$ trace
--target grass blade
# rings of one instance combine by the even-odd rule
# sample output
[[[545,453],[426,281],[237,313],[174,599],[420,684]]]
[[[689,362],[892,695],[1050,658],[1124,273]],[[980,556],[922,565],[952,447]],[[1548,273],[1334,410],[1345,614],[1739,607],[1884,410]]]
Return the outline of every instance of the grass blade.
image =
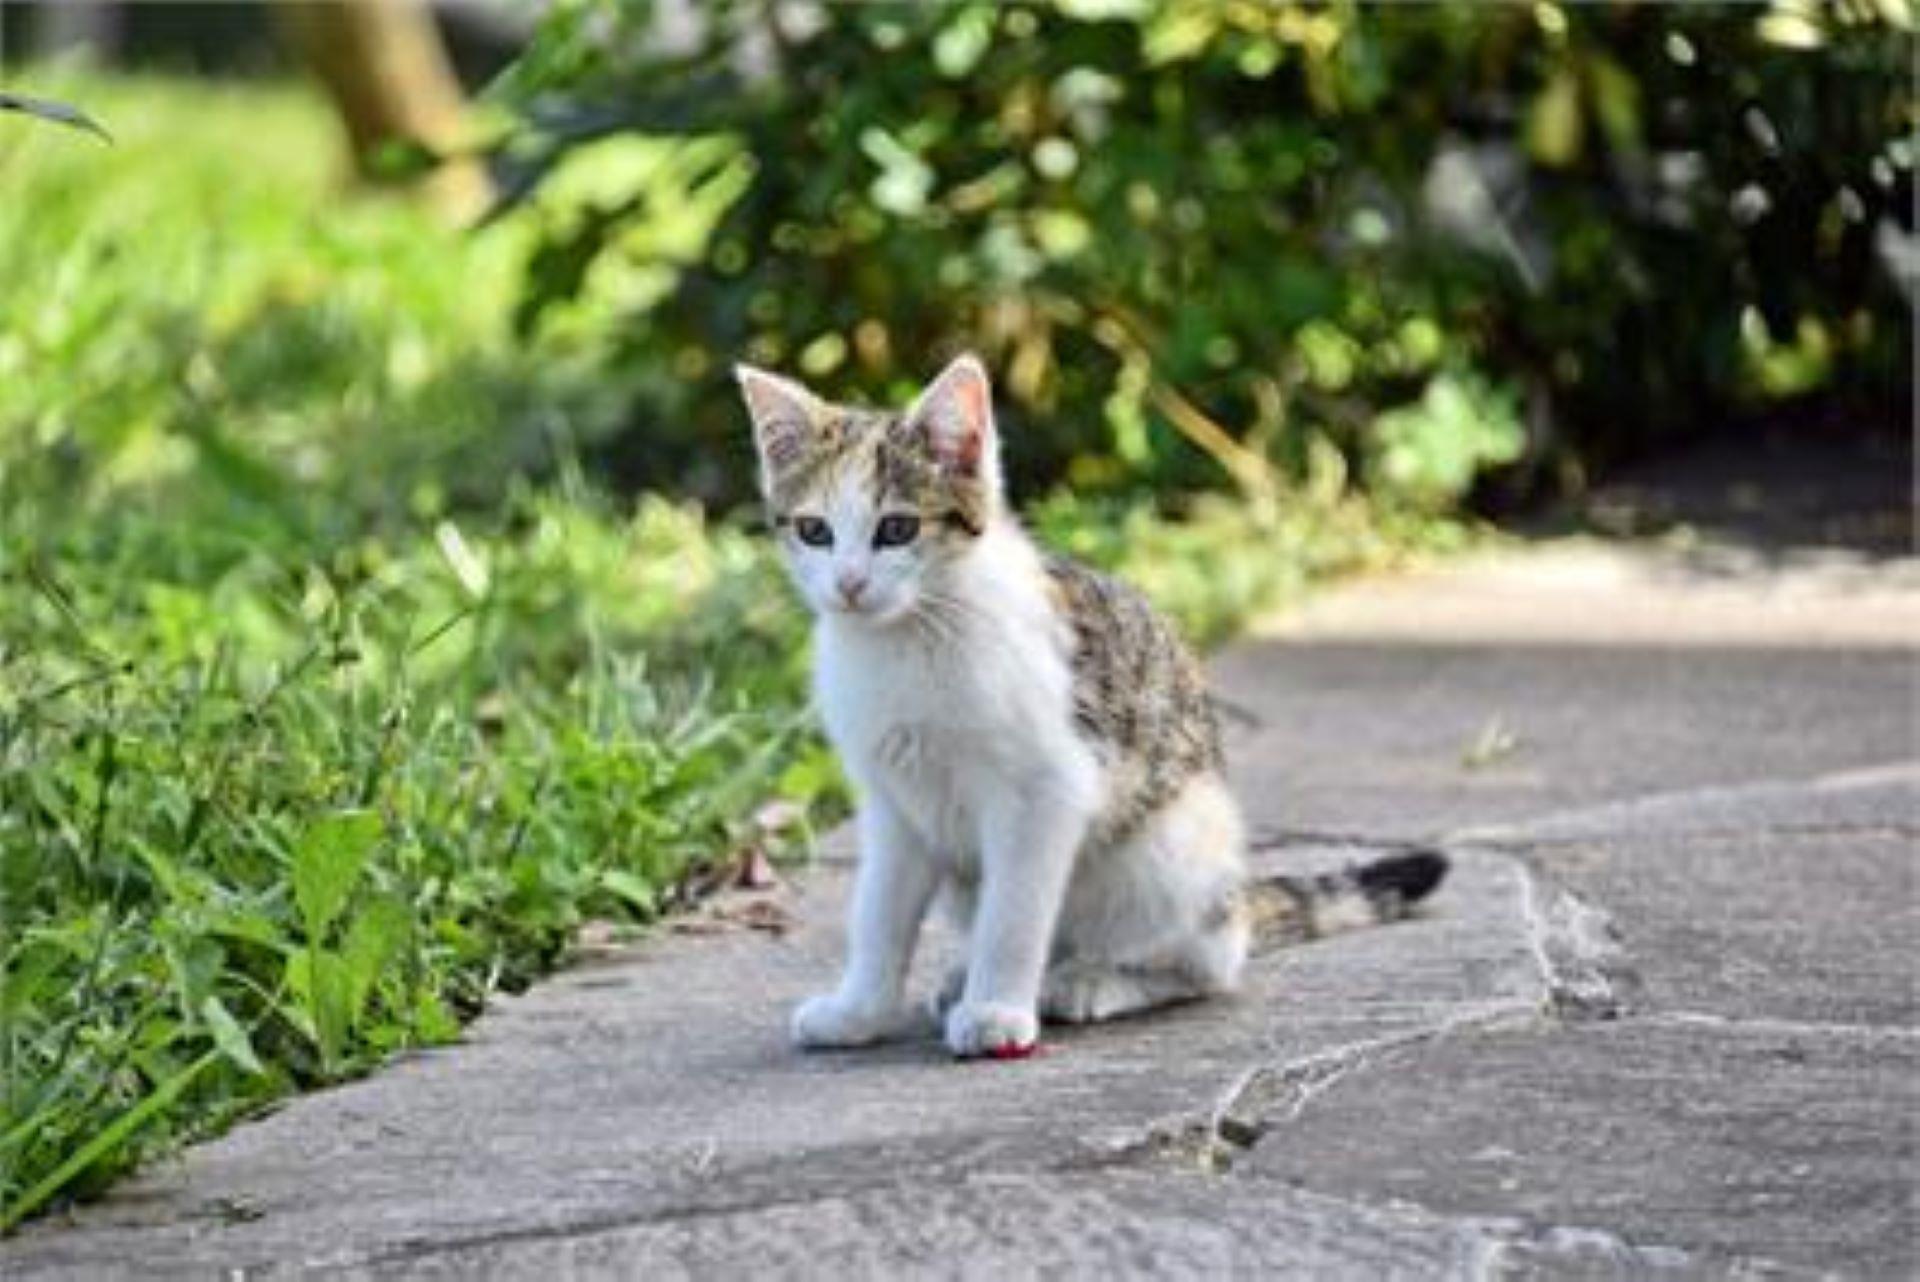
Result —
[[[115,1149],[143,1125],[170,1106],[194,1079],[223,1056],[218,1049],[208,1052],[169,1079],[71,1154],[67,1159],[24,1193],[12,1205],[0,1210],[0,1233],[8,1232],[99,1159]]]

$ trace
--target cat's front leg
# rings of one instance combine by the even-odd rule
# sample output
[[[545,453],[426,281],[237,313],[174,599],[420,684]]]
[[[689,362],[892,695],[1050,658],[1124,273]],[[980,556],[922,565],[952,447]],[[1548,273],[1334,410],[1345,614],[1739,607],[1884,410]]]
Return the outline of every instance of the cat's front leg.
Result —
[[[1071,773],[1036,781],[1001,805],[984,823],[981,890],[970,937],[966,979],[961,999],[946,1013],[945,1036],[949,1048],[958,1056],[990,1055],[1032,1047],[1038,1036],[1037,1002],[1055,928],[1080,845],[1086,836],[1089,808],[1082,799],[1086,790]]]
[[[859,852],[848,932],[848,960],[838,989],[805,1000],[794,1012],[791,1027],[793,1039],[799,1046],[817,1048],[863,1045],[897,1033],[913,1020],[903,1000],[905,982],[919,932],[938,881],[939,869],[929,850],[884,796],[876,791],[864,798],[857,819]]]

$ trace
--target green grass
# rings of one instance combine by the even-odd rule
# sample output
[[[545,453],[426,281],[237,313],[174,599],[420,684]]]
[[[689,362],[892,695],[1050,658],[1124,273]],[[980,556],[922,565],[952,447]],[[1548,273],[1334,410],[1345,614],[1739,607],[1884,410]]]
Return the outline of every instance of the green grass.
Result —
[[[5,1150],[13,1214],[34,1209],[36,1186],[109,1121],[177,1089],[166,1120],[197,1131],[263,1098],[358,1071],[399,1046],[447,1039],[496,987],[516,987],[553,963],[584,919],[653,916],[689,868],[742,848],[756,802],[783,790],[806,802],[834,784],[805,728],[794,622],[757,546],[659,502],[626,519],[543,495],[513,504],[522,528],[485,537],[445,522],[425,538],[362,545],[366,572],[350,577],[281,557],[248,558],[211,582],[164,582],[164,529],[124,530],[147,545],[96,571],[76,544],[34,539],[0,583],[6,633],[0,692],[0,890],[4,900]],[[173,1128],[157,1125],[84,1174],[97,1179]]]
[[[0,1227],[98,1189],[142,1158],[297,1090],[365,1071],[399,1048],[448,1041],[497,989],[518,987],[560,961],[587,920],[645,921],[673,907],[690,874],[758,843],[777,855],[804,848],[808,824],[770,835],[752,821],[762,801],[784,796],[824,823],[842,806],[838,775],[806,716],[803,623],[762,540],[665,498],[615,501],[577,471],[571,443],[610,422],[621,400],[570,337],[522,344],[509,331],[523,241],[514,226],[458,237],[404,204],[350,197],[337,188],[331,122],[304,93],[167,81],[16,78],[14,88],[78,102],[115,132],[114,148],[26,119],[0,118],[0,256],[10,275],[0,299]],[[1350,501],[1305,501],[1264,522],[1226,504],[1203,504],[1181,521],[1056,499],[1034,512],[1046,538],[1138,580],[1198,636],[1217,640],[1255,610],[1327,571],[1383,558],[1408,544]]]
[[[630,507],[604,498],[566,466],[570,440],[601,411],[567,351],[515,344],[507,327],[520,250],[514,230],[455,237],[404,204],[350,199],[336,188],[330,121],[303,93],[89,79],[33,87],[84,104],[116,133],[115,148],[23,120],[0,123],[0,257],[11,269],[0,318],[0,1224],[97,1188],[153,1147],[204,1132],[278,1094],[362,1071],[398,1047],[447,1040],[496,988],[518,986],[558,960],[583,920],[654,916],[692,868],[741,850],[756,803],[780,792],[812,802],[838,786],[805,722],[800,625],[759,542],[660,499]]]

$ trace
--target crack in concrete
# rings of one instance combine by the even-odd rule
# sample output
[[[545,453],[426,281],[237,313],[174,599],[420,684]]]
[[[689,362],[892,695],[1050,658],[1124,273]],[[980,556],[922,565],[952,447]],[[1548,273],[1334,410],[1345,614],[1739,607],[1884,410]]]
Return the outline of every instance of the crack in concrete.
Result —
[[[1458,1215],[1400,1199],[1384,1202],[1287,1184],[1283,1193],[1301,1213],[1328,1220],[1389,1227],[1450,1238],[1457,1267],[1446,1276],[1483,1279],[1566,1274],[1640,1277],[1680,1273],[1693,1276],[1706,1267],[1727,1267],[1736,1278],[1812,1276],[1760,1257],[1703,1255],[1679,1247],[1633,1240],[1614,1230],[1580,1225],[1543,1224],[1521,1217]],[[384,1270],[506,1246],[549,1243],[583,1244],[629,1232],[840,1203],[915,1187],[894,1182],[869,1183],[783,1198],[762,1198],[737,1205],[690,1208],[630,1217],[611,1216],[579,1224],[530,1226],[519,1230],[475,1234],[452,1242],[405,1244],[346,1262],[335,1260],[319,1267],[346,1276],[376,1276]],[[963,1175],[961,1184],[988,1189],[1003,1172],[980,1170]],[[1041,1168],[1071,1174],[1075,1166]],[[1093,1175],[1109,1166],[1078,1168]]]
[[[1578,1021],[1619,1018],[1627,1009],[1621,989],[1638,981],[1626,964],[1610,916],[1595,905],[1548,882],[1522,860],[1506,853],[1482,849],[1470,852],[1508,864],[1520,882],[1517,911],[1539,978],[1539,995],[1498,999],[1394,1032],[1345,1042],[1285,1062],[1257,1064],[1239,1073],[1203,1115],[1161,1119],[1112,1149],[1108,1161],[1167,1160],[1217,1173],[1230,1172],[1238,1155],[1260,1143],[1271,1131],[1297,1118],[1320,1095],[1407,1047],[1465,1030],[1522,1026],[1541,1017]],[[1334,834],[1292,834],[1319,844],[1336,844]],[[1354,838],[1352,844],[1379,845]]]
[[[365,1272],[493,1247],[542,1242],[580,1242],[624,1232],[825,1203],[849,1198],[876,1185],[860,1184],[845,1188],[822,1189],[787,1198],[760,1196],[689,1206],[664,1207],[636,1214],[608,1213],[582,1213],[577,1220],[487,1230],[410,1242],[402,1240],[349,1259],[305,1262],[305,1267]]]
[[[1204,1116],[1166,1119],[1149,1127],[1138,1141],[1116,1147],[1109,1162],[1170,1161],[1219,1174],[1229,1173],[1238,1155],[1254,1147],[1276,1128],[1298,1117],[1315,1098],[1357,1073],[1371,1068],[1401,1049],[1466,1029],[1486,1029],[1523,1025],[1538,1017],[1534,1004],[1502,1000],[1414,1028],[1340,1044],[1283,1063],[1255,1065],[1238,1075]]]
[[[1639,1015],[1633,1021],[1636,1025],[1722,1032],[1734,1034],[1773,1037],[1805,1037],[1821,1039],[1847,1038],[1885,1042],[1920,1042],[1920,1028],[1888,1025],[1870,1025],[1793,1021],[1764,1018],[1734,1017],[1695,1011],[1659,1011]]]
[[[1522,913],[1531,947],[1545,987],[1545,1005],[1551,1014],[1573,1020],[1604,1020],[1619,1018],[1628,1009],[1620,989],[1638,980],[1627,966],[1610,914],[1562,887],[1552,886],[1523,860],[1513,859],[1523,883]]]
[[[1634,1241],[1612,1230],[1579,1225],[1536,1225],[1520,1220],[1466,1218],[1455,1220],[1473,1239],[1477,1250],[1466,1273],[1476,1279],[1540,1276],[1623,1277],[1639,1278],[1672,1274],[1697,1276],[1710,1267],[1726,1271],[1717,1275],[1741,1278],[1818,1276],[1759,1257],[1745,1256],[1710,1259],[1676,1246]]]
[[[1689,840],[1750,840],[1765,836],[1920,836],[1920,827],[1897,823],[1780,822],[1664,832],[1615,831],[1529,836],[1526,828],[1592,812],[1571,811],[1519,825],[1451,833],[1435,843],[1451,853],[1470,850],[1511,864],[1521,881],[1518,911],[1543,989],[1539,1000],[1508,999],[1395,1033],[1342,1043],[1284,1063],[1256,1065],[1238,1074],[1204,1116],[1164,1120],[1112,1155],[1115,1163],[1177,1160],[1220,1175],[1232,1172],[1238,1159],[1337,1086],[1412,1047],[1459,1031],[1523,1027],[1545,1014],[1551,1022],[1619,1019],[1631,1014],[1635,1024],[1772,1036],[1843,1037],[1905,1041],[1920,1038],[1917,1029],[1733,1018],[1698,1012],[1636,1012],[1627,998],[1641,987],[1609,912],[1545,877],[1525,853],[1611,841],[1683,837]],[[1568,1266],[1634,1275],[1697,1269],[1706,1261],[1676,1247],[1633,1243],[1609,1230],[1578,1226],[1456,1221],[1482,1244],[1471,1275],[1491,1277]],[[1308,846],[1367,849],[1404,843],[1398,836],[1273,827],[1259,829],[1254,849]],[[1875,786],[1914,777],[1911,765],[1801,782],[1816,789]],[[1726,1260],[1739,1275],[1794,1272],[1757,1256]],[[1655,794],[1614,803],[1611,809],[1682,798],[1689,794]]]
[[[563,1209],[559,1216],[539,1222],[510,1224],[495,1228],[438,1228],[416,1239],[398,1238],[366,1250],[349,1244],[339,1256],[304,1260],[301,1269],[374,1276],[384,1269],[450,1255],[523,1244],[583,1242],[613,1235],[849,1201],[899,1185],[899,1162],[857,1164],[853,1169],[793,1189],[781,1176],[781,1157],[728,1165],[724,1182],[717,1182],[716,1157],[703,1145],[683,1146],[663,1156],[679,1156],[684,1170],[705,1188],[691,1201],[678,1200],[644,1207],[583,1204]],[[998,1158],[965,1144],[921,1157],[920,1177],[941,1181],[1101,1170],[1119,1164],[1113,1160]],[[869,1159],[886,1155],[885,1144],[864,1146]]]

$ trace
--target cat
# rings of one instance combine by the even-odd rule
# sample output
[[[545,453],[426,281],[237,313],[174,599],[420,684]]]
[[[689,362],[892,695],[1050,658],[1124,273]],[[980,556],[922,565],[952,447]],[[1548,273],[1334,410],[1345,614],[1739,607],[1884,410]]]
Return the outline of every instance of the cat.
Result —
[[[795,381],[743,364],[735,369],[754,432],[766,509],[792,578],[816,617],[815,698],[856,794],[858,853],[844,973],[836,990],[807,999],[792,1015],[791,1037],[805,1049],[861,1045],[906,1032],[915,1022],[905,985],[923,918],[940,899],[967,941],[967,957],[932,1001],[947,1047],[957,1056],[1019,1057],[1036,1045],[1041,1020],[1091,1022],[1234,989],[1256,933],[1311,935],[1348,921],[1387,919],[1432,888],[1445,868],[1437,854],[1402,855],[1335,878],[1249,882],[1243,817],[1225,782],[1220,732],[1199,666],[1170,624],[1128,587],[1064,558],[1041,552],[1008,509],[989,376],[977,358],[964,354],[946,367],[902,414],[831,404]]]

